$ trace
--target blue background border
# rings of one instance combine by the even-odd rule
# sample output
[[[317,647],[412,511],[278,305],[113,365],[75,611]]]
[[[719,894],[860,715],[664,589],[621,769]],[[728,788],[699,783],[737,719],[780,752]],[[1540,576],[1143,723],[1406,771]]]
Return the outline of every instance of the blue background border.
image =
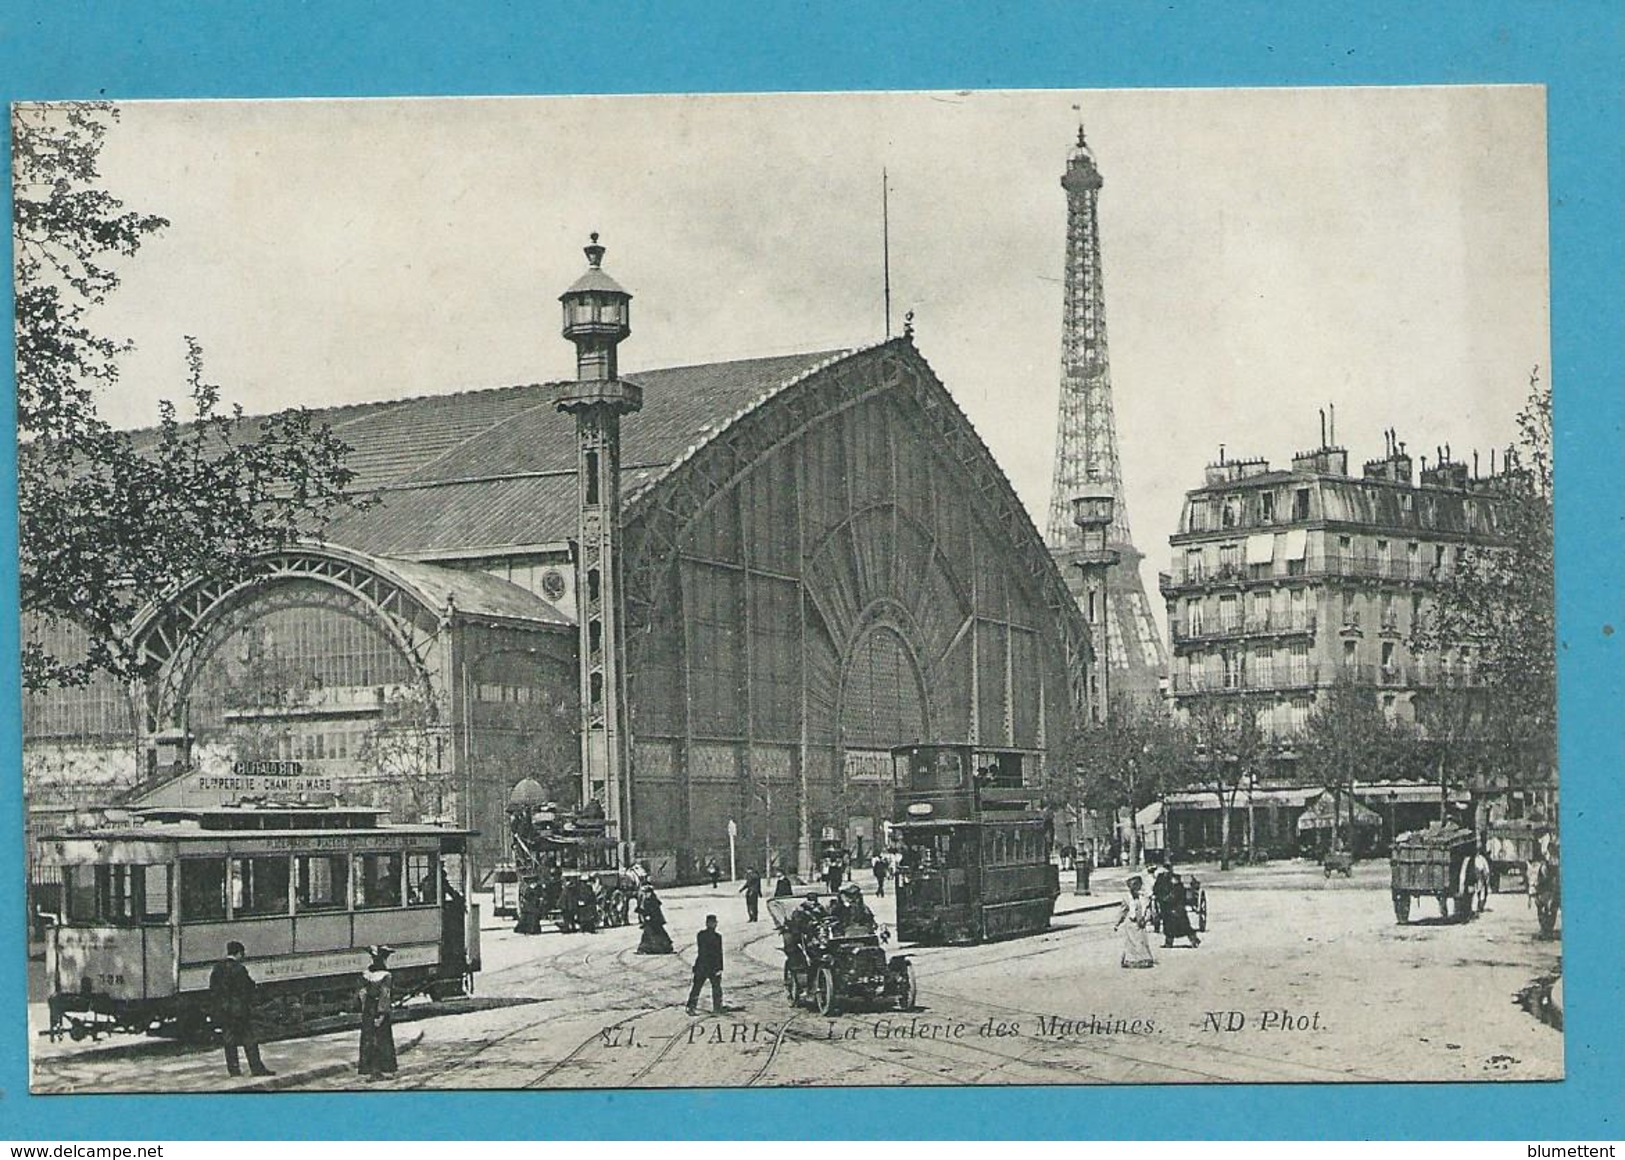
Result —
[[[1622,659],[1622,368],[1622,10],[1617,1],[1415,3],[994,3],[651,4],[615,0],[556,13],[537,5],[333,2],[275,7],[168,2],[123,7],[37,0],[0,14],[0,98],[160,98],[1009,87],[1039,88],[1532,82],[1549,86],[1553,346],[1556,384],[1564,845],[1572,866],[1567,885],[1567,1080],[1561,1084],[1061,1089],[378,1095],[369,1100],[321,1095],[30,1098],[26,1093],[22,877],[15,619],[0,615],[0,852],[0,1012],[0,1138],[154,1138],[851,1137],[1621,1138],[1624,1099],[1622,966]],[[11,510],[16,480],[10,431],[0,442],[0,510]],[[16,608],[15,568],[1,565],[0,608]],[[0,519],[0,561],[15,560],[15,526]],[[9,357],[0,386],[12,391]]]

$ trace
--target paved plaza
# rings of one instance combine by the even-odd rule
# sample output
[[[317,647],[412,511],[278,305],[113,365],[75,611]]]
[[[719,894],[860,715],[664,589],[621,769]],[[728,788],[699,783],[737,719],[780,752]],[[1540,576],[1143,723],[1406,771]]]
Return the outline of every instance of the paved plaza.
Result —
[[[1097,871],[1090,897],[1063,892],[1052,930],[1039,936],[976,947],[895,948],[913,956],[921,986],[917,1010],[849,1012],[830,1018],[788,1004],[782,988],[780,942],[767,916],[749,925],[737,886],[681,888],[664,893],[678,956],[638,956],[636,927],[587,934],[522,936],[488,918],[476,994],[468,1000],[406,1008],[396,1023],[401,1069],[394,1078],[363,1086],[355,1074],[356,1034],[343,1031],[269,1043],[264,1051],[276,1077],[227,1079],[217,1049],[123,1036],[94,1043],[35,1039],[35,1091],[333,1090],[359,1087],[481,1089],[822,1085],[1554,1080],[1563,1076],[1562,1034],[1518,1003],[1521,991],[1560,973],[1560,942],[1539,939],[1534,914],[1521,894],[1492,895],[1483,915],[1460,926],[1417,915],[1409,926],[1396,925],[1386,887],[1387,862],[1362,863],[1347,880],[1299,862],[1234,869],[1190,868],[1208,888],[1211,922],[1199,948],[1160,948],[1153,970],[1120,969],[1114,923],[1121,871]],[[727,948],[726,1013],[691,1017],[684,1012],[694,937],[707,913],[718,913]],[[890,896],[870,901],[883,924],[893,918]],[[34,1004],[30,1023],[44,1026],[43,1005]]]

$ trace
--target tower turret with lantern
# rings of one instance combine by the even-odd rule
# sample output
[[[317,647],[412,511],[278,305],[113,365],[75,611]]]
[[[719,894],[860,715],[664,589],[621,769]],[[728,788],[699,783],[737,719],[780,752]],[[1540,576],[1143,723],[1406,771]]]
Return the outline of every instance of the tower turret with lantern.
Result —
[[[629,309],[631,295],[600,268],[605,250],[594,232],[585,252],[590,267],[561,297],[564,335],[577,349],[577,380],[559,386],[555,405],[576,419],[578,458],[578,525],[575,557],[579,632],[582,803],[598,800],[622,841],[623,857],[632,828],[628,749],[624,721],[626,708],[620,567],[617,546],[620,518],[620,416],[641,409],[642,391],[637,385],[618,380],[617,347],[630,334]]]
[[[1091,645],[1094,655],[1090,662],[1086,687],[1089,719],[1103,724],[1107,717],[1109,693],[1109,643],[1110,621],[1107,599],[1108,571],[1121,560],[1119,551],[1110,544],[1109,534],[1114,522],[1116,485],[1091,474],[1080,485],[1072,500],[1074,526],[1078,529],[1073,562],[1081,574],[1080,605],[1089,624]]]

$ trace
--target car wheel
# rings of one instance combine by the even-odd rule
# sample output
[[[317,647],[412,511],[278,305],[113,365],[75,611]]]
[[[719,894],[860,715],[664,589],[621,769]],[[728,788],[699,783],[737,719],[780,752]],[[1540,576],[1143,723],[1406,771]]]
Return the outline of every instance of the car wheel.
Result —
[[[838,1013],[835,981],[832,970],[826,966],[818,969],[814,981],[814,997],[819,1014],[828,1016]]]
[[[901,975],[897,998],[898,1010],[907,1011],[913,1010],[917,1007],[918,990],[917,977],[911,964],[904,964],[901,970]]]

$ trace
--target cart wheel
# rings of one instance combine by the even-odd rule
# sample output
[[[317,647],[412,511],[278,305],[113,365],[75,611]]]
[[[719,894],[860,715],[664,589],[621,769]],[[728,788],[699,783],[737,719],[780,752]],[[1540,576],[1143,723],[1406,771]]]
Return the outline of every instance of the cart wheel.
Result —
[[[69,1026],[69,1034],[72,1040],[77,1042],[83,1040],[90,1031],[81,1020],[71,1020]]]
[[[814,979],[814,998],[819,1014],[828,1016],[838,1013],[838,1008],[835,982],[832,970],[827,967],[819,968]]]
[[[1200,901],[1198,915],[1198,933],[1205,933],[1208,928],[1208,905],[1207,900],[1204,894]]]
[[[911,964],[905,964],[902,968],[901,981],[897,998],[898,1009],[904,1011],[911,1011],[917,1007],[918,989],[917,977]]]
[[[1399,924],[1407,924],[1410,911],[1411,899],[1408,894],[1396,892],[1393,896],[1393,909]]]
[[[800,980],[791,965],[787,962],[784,967],[783,976],[786,996],[791,1006],[799,1006],[802,1000],[802,989]]]

